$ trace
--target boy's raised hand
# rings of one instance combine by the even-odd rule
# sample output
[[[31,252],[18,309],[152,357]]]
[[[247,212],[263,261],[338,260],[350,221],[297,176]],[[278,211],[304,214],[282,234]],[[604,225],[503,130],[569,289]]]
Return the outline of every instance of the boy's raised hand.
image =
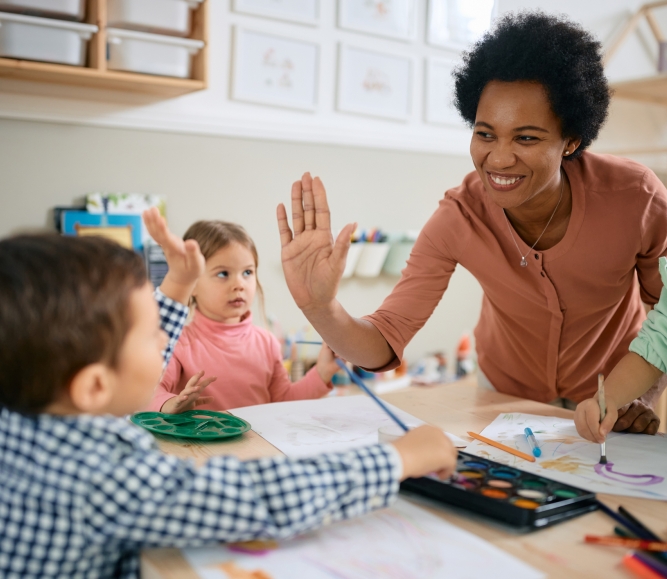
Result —
[[[357,225],[351,224],[345,226],[334,243],[330,223],[330,214],[325,189],[319,177],[312,179],[310,173],[305,173],[300,181],[295,182],[292,187],[291,198],[293,232],[290,228],[285,207],[282,203],[277,207],[277,217],[282,247],[281,258],[288,287],[297,305],[304,311],[329,307],[334,300],[344,269],[351,235]]]
[[[574,421],[577,431],[581,437],[592,442],[599,443],[603,443],[616,422],[618,415],[615,402],[607,395],[607,412],[604,420],[600,423],[600,410],[597,398],[588,399],[578,404],[575,413]]]
[[[454,473],[458,452],[450,440],[441,429],[428,425],[424,425],[411,430],[402,437],[392,443],[401,456],[403,464],[403,472],[400,480],[410,477],[415,478],[434,473],[441,479],[447,479]]]
[[[183,390],[177,395],[167,400],[163,405],[160,412],[174,414],[193,409],[198,406],[211,402],[214,398],[210,397],[201,396],[202,390],[208,386],[211,382],[215,381],[218,377],[212,377],[203,379],[204,371],[200,371],[189,380]]]
[[[169,298],[187,305],[191,294],[198,279],[203,274],[205,267],[205,260],[196,241],[192,240],[185,241],[172,233],[168,228],[165,220],[155,206],[143,212],[144,222],[151,237],[161,246],[168,264],[169,270],[160,287],[162,292]]]

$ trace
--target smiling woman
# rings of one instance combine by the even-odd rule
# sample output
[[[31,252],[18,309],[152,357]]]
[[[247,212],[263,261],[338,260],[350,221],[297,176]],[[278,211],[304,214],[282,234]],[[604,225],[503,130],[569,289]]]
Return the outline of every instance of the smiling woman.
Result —
[[[363,367],[384,370],[398,366],[405,346],[433,313],[458,263],[470,271],[484,288],[482,312],[475,332],[481,383],[505,393],[570,407],[595,393],[597,373],[607,374],[627,351],[645,316],[642,302],[656,304],[661,288],[657,258],[667,252],[667,190],[649,169],[629,160],[585,152],[606,119],[610,96],[601,61],[601,46],[586,30],[564,18],[536,12],[507,15],[464,56],[463,65],[454,72],[457,109],[473,129],[470,150],[476,171],[466,176],[462,184],[446,192],[437,210],[424,227],[398,284],[375,313],[357,320],[349,315],[335,297],[344,265],[352,226],[345,227],[333,245],[329,212],[323,182],[306,174],[292,188],[293,233],[282,205],[278,209],[283,266],[289,287],[296,302],[329,345],[343,357]],[[658,425],[651,409],[661,388],[657,386],[641,400],[634,401],[616,424],[619,429],[654,432]]]

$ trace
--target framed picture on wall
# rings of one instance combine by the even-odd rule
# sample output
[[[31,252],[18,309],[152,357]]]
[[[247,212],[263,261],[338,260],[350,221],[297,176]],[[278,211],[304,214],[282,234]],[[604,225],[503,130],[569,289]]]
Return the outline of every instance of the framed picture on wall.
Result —
[[[234,34],[234,47],[231,97],[236,100],[313,111],[317,104],[317,90],[319,46],[310,42],[281,37],[261,32],[235,27]]]
[[[428,5],[426,38],[428,43],[435,46],[457,50],[462,50],[481,37],[484,32],[490,27],[492,20],[496,13],[496,0],[429,0]]]
[[[454,82],[452,76],[452,71],[455,65],[455,60],[431,57],[426,59],[426,78],[424,118],[427,123],[455,126],[464,126],[461,118],[453,104],[454,92]]]
[[[233,8],[236,12],[306,24],[315,25],[319,23],[319,0],[233,0]]]
[[[381,53],[346,45],[339,45],[339,61],[337,103],[337,109],[341,111],[382,117],[399,120],[406,120],[410,114],[413,66],[413,60],[409,57]]]
[[[338,23],[340,28],[365,33],[379,35],[395,39],[407,41],[415,39],[416,29],[416,0],[339,0],[338,9]]]

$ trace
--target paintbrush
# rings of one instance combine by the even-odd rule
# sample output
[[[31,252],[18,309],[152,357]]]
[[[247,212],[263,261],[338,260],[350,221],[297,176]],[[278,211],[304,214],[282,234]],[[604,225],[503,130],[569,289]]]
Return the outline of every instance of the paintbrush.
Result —
[[[600,411],[600,422],[602,422],[606,415],[606,405],[604,389],[604,377],[601,372],[598,376],[598,400]],[[602,442],[600,446],[600,457],[599,464],[607,464],[606,449],[606,442]]]

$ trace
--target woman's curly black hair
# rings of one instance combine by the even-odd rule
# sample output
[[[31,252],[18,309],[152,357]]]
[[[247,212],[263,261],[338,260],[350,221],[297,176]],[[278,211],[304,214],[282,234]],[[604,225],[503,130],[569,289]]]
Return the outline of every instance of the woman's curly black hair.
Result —
[[[569,158],[576,158],[593,142],[606,119],[611,94],[603,69],[600,43],[579,25],[562,16],[549,15],[538,11],[505,14],[463,57],[463,64],[453,72],[455,83],[454,104],[463,118],[471,127],[474,123],[481,94],[488,81],[534,81],[544,86],[554,112],[561,122],[563,137],[581,138],[581,145]]]

